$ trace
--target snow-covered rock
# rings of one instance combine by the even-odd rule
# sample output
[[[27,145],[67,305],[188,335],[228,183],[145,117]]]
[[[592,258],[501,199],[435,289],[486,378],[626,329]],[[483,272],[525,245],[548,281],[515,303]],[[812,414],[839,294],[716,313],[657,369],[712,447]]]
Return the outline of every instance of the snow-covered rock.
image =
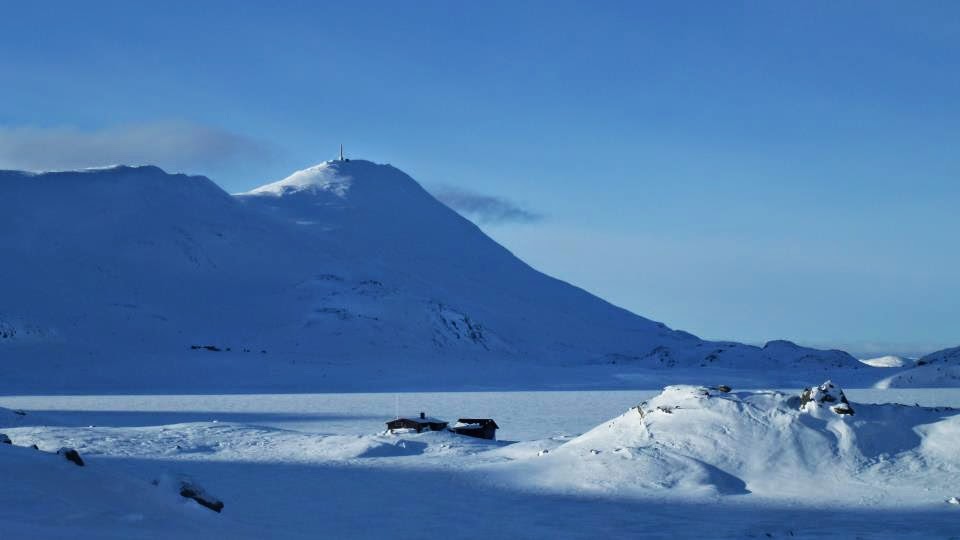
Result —
[[[520,484],[558,491],[628,494],[643,497],[675,497],[753,494],[805,504],[857,500],[889,504],[918,504],[910,498],[920,491],[929,494],[928,503],[940,501],[953,489],[955,476],[960,473],[960,455],[947,448],[960,446],[960,410],[889,405],[849,404],[838,386],[828,382],[796,395],[773,391],[727,392],[704,386],[669,386],[659,395],[636,406],[621,415],[535,459],[519,460],[495,467],[498,480],[513,478]],[[841,406],[856,410],[856,415],[844,414],[835,409]]]
[[[960,347],[955,347],[934,352],[923,357],[916,361],[915,367],[899,372],[878,382],[875,387],[882,388],[923,387],[954,387],[960,385]]]
[[[829,411],[835,414],[846,415],[853,415],[854,411],[841,388],[835,385],[831,381],[827,381],[819,386],[804,389],[801,395],[800,410],[811,413],[819,414],[823,411]]]

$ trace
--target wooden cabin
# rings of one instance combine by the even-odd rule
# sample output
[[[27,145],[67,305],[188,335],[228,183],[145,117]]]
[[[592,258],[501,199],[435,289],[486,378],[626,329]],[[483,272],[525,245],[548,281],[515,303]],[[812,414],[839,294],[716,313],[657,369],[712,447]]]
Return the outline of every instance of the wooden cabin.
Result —
[[[418,416],[410,417],[399,417],[391,421],[386,422],[387,428],[390,431],[402,429],[410,429],[414,430],[418,433],[425,431],[441,431],[447,428],[448,422],[426,416],[424,412],[420,412]]]
[[[495,440],[496,436],[496,430],[500,428],[493,419],[485,418],[461,418],[457,422],[451,429],[454,433],[473,437],[491,440]]]

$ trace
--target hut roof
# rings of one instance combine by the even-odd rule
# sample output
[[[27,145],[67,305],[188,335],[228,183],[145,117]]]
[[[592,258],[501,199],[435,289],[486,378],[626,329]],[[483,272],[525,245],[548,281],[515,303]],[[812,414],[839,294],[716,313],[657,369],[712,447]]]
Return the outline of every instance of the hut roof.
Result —
[[[460,418],[454,426],[455,427],[467,428],[472,426],[483,427],[490,425],[495,429],[499,429],[499,427],[493,419],[485,418]]]
[[[447,421],[427,416],[422,418],[418,415],[413,415],[411,416],[401,416],[396,419],[402,419],[409,420],[421,423],[444,423]]]
[[[418,415],[405,416],[401,416],[389,421],[388,423],[397,421],[402,420],[419,424],[442,423],[446,425],[447,421],[439,419],[432,417],[425,417],[421,418],[418,413]]]

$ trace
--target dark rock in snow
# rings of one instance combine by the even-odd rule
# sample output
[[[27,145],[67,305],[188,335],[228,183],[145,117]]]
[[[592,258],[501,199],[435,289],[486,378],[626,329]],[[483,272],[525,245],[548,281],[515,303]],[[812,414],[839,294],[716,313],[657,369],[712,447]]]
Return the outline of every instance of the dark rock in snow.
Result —
[[[57,451],[57,454],[62,456],[67,460],[72,462],[78,466],[86,466],[78,451],[72,448],[64,447]]]
[[[10,438],[5,434],[0,433],[0,444],[5,444],[12,445],[12,442]]]
[[[833,412],[843,415],[853,415],[854,413],[853,409],[847,404],[841,404],[832,407]]]
[[[181,481],[179,493],[182,497],[191,499],[195,501],[199,504],[215,512],[220,513],[224,506],[223,502],[207,493],[200,487],[188,481]]]

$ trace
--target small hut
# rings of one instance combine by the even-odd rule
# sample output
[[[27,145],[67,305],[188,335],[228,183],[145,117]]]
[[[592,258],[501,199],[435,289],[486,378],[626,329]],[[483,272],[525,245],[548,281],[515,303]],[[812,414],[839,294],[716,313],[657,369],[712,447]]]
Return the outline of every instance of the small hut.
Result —
[[[451,427],[452,431],[458,434],[479,438],[491,440],[495,440],[496,436],[496,430],[500,428],[493,419],[485,418],[461,418]]]
[[[403,429],[409,429],[414,430],[418,433],[425,431],[440,431],[447,428],[448,422],[426,416],[424,412],[420,412],[418,416],[410,417],[399,417],[391,421],[386,422],[387,429],[391,431]]]

